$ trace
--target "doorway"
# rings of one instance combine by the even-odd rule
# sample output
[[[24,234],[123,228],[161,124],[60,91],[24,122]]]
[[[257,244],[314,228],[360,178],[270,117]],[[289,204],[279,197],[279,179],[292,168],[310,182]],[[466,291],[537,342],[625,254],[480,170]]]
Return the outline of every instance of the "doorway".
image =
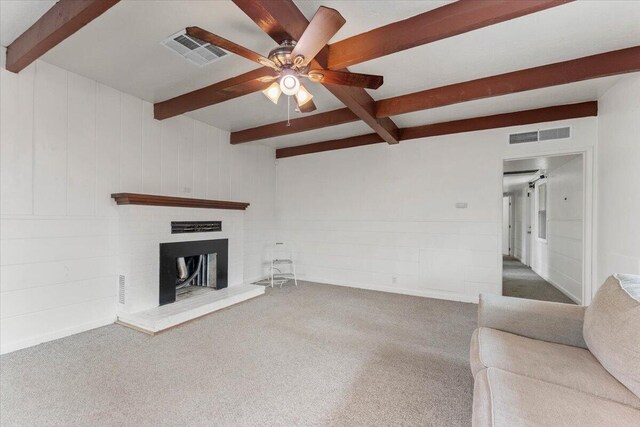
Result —
[[[502,295],[556,302],[582,304],[584,290],[584,238],[585,208],[584,159],[582,154],[572,154],[503,161],[503,235],[502,242],[503,264]]]

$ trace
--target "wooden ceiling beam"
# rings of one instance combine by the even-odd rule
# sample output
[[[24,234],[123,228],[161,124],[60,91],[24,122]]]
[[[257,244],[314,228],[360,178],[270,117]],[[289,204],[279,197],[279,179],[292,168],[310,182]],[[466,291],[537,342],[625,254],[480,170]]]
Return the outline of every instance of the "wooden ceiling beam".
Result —
[[[7,47],[6,58],[6,69],[12,72],[17,73],[39,58],[51,49],[115,5],[120,0],[86,0],[82,1],[72,0],[61,0],[56,3],[29,28],[17,38]]]
[[[578,118],[596,116],[598,111],[597,101],[591,101],[580,103],[562,105],[521,111],[473,118],[418,126],[400,129],[400,137],[401,141],[467,132],[523,125]],[[359,136],[278,149],[276,151],[276,159],[301,155],[373,144],[383,142],[376,133]]]
[[[185,94],[165,101],[154,104],[154,117],[159,120],[165,119],[212,105],[252,93],[264,89],[270,85],[272,81],[263,81],[260,79],[274,75],[274,71],[268,67],[262,67],[243,74]]]
[[[494,24],[556,6],[574,0],[523,0],[519,1],[489,0],[480,2],[475,0],[461,0],[399,22],[393,23],[335,43],[322,50],[316,57],[319,64],[334,70],[339,70],[351,65]],[[235,4],[279,44],[286,39],[299,40],[308,24],[306,18],[292,1],[234,0]],[[255,92],[265,87],[247,82],[247,73],[236,78],[245,81],[243,85],[229,90],[223,85],[228,82],[234,83],[234,79],[226,80],[163,102],[163,114],[158,119],[167,118]],[[364,109],[362,113],[369,125],[374,127],[389,138],[398,131],[393,122],[387,120],[377,123]],[[360,110],[362,102],[369,103],[373,100],[363,97],[364,91],[355,99],[340,89],[336,89],[334,94],[344,103]]]
[[[279,44],[285,37],[296,41],[301,38],[309,23],[304,15],[291,0],[233,0],[235,4]],[[323,85],[357,116],[368,125],[389,144],[398,144],[398,127],[389,119],[380,120],[375,117],[376,108],[374,99],[362,88],[325,84]],[[310,64],[310,69],[327,67],[328,46],[325,46]],[[345,69],[341,71],[349,71]]]
[[[640,71],[640,46],[629,48],[517,71],[431,89],[382,100],[376,102],[376,116],[381,119],[391,115],[397,115],[475,100],[586,80]],[[257,128],[243,130],[230,134],[233,141],[235,133],[244,135],[242,143],[281,135],[281,131],[278,126],[265,125],[261,127],[261,132],[254,132]],[[323,120],[325,127],[333,126],[332,116],[336,110],[316,115],[313,129],[321,128]],[[301,123],[288,134],[310,130],[305,123]]]
[[[640,71],[640,46],[628,48],[585,57],[507,73],[412,93],[385,99],[377,102],[377,117],[381,118],[470,101],[549,87],[592,79],[627,73]]]
[[[325,113],[321,113],[310,115],[303,115],[302,117],[291,120],[289,125],[284,121],[279,122],[231,133],[230,143],[234,145],[265,138],[266,137],[282,136],[326,127],[326,123],[329,122],[335,125],[348,123],[360,120],[349,108],[343,108]]]
[[[277,159],[308,154],[341,149],[349,148],[386,142],[379,135],[375,133],[363,135],[309,144],[284,148],[278,149],[276,151],[276,157]]]
[[[597,116],[597,100],[587,102],[562,105],[528,110],[473,118],[405,128],[401,130],[401,140],[406,140],[444,135],[515,126],[586,117]]]
[[[329,69],[339,69],[412,48],[485,27],[567,3],[574,0],[521,0],[517,1],[493,0],[460,0],[407,19],[389,24],[348,38],[329,45],[328,65]]]

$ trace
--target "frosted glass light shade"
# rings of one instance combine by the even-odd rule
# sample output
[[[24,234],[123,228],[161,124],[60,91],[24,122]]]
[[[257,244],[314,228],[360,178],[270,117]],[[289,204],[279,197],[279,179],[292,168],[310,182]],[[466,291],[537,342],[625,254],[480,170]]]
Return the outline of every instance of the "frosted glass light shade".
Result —
[[[266,89],[261,92],[270,100],[275,104],[277,104],[280,96],[281,96],[282,92],[280,86],[278,82],[274,82]]]
[[[313,95],[301,84],[299,89],[295,96],[297,103],[298,106],[301,106],[305,104],[310,101],[313,97]]]

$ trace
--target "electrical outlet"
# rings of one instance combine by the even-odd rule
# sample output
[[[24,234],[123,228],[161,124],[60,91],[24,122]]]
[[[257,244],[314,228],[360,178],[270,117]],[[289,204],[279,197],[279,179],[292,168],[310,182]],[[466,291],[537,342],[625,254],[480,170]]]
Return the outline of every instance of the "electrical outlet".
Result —
[[[184,187],[183,190],[184,193],[190,194],[192,191],[193,190],[189,187]]]
[[[392,276],[392,284],[396,284],[397,282],[397,276]]]

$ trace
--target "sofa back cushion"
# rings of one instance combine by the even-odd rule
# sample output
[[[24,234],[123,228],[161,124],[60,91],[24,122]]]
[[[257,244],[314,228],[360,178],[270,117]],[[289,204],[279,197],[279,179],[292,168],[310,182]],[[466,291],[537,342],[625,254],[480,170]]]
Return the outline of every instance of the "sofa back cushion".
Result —
[[[586,310],[583,329],[584,338],[590,351],[594,355],[607,371],[640,398],[640,276],[617,274],[608,278],[598,291],[591,304]]]

